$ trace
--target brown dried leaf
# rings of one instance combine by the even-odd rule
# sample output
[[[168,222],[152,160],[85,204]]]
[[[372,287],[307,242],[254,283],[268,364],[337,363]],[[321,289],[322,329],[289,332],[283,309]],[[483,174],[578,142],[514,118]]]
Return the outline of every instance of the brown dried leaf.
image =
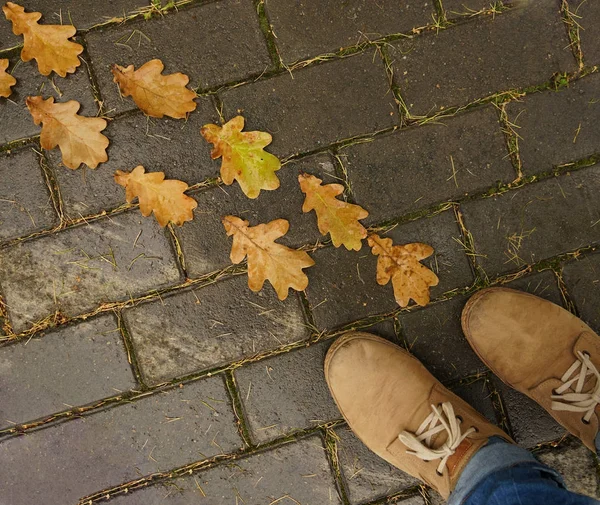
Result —
[[[73,73],[81,63],[78,57],[83,51],[83,45],[67,40],[75,35],[77,29],[71,25],[41,25],[37,23],[43,14],[36,12],[26,13],[23,7],[8,1],[3,7],[3,11],[7,19],[12,22],[14,35],[24,35],[24,44],[21,54],[21,59],[26,62],[32,59],[37,61],[39,72],[47,77],[54,70],[60,77],[65,77],[67,73]]]
[[[330,233],[333,244],[336,248],[343,244],[347,249],[359,251],[362,246],[362,241],[367,235],[367,231],[358,220],[368,217],[368,212],[362,207],[339,200],[335,197],[343,193],[344,187],[339,184],[332,184],[322,185],[322,180],[309,174],[299,174],[299,181],[301,189],[306,196],[302,209],[306,213],[314,210],[317,216],[319,232],[324,235]]]
[[[15,85],[17,81],[14,77],[6,72],[9,64],[9,59],[0,59],[0,97],[8,98],[12,94],[11,86]]]
[[[36,125],[42,123],[41,140],[41,146],[45,149],[52,149],[59,145],[61,151],[63,164],[69,168],[76,169],[83,163],[92,169],[97,167],[99,163],[105,162],[108,158],[106,150],[109,144],[109,139],[100,133],[106,128],[107,123],[104,119],[84,117],[76,114],[80,107],[79,103],[73,100],[63,103],[54,103],[53,96],[45,100],[40,96],[26,98],[26,104]]]
[[[194,111],[197,105],[195,101],[196,93],[186,87],[189,81],[189,77],[181,73],[162,75],[164,66],[160,59],[154,59],[149,61],[136,70],[132,64],[125,68],[115,64],[111,67],[114,78],[114,82],[118,84],[122,95],[131,97],[139,108],[146,114],[152,117],[161,118],[165,115],[178,119],[185,118],[187,113]]]
[[[129,204],[137,197],[139,201],[140,209],[143,216],[147,217],[153,212],[159,224],[163,227],[170,222],[181,226],[184,222],[193,220],[193,211],[197,206],[197,202],[192,198],[184,194],[188,187],[185,182],[177,180],[165,180],[164,172],[145,173],[144,167],[140,165],[130,172],[116,171],[114,175],[115,182],[126,188],[126,200]]]
[[[419,305],[424,306],[428,304],[430,300],[429,286],[437,286],[439,280],[437,275],[424,265],[419,262],[433,254],[434,250],[431,246],[421,243],[412,243],[404,245],[394,245],[391,238],[382,238],[375,234],[368,236],[368,242],[372,249],[372,254],[378,255],[377,270],[377,281],[381,286],[392,280],[395,298],[400,307],[406,307],[411,298]]]
[[[204,125],[201,129],[201,134],[206,140],[214,145],[211,155],[212,160],[222,157],[221,178],[226,185],[231,185],[236,179],[245,195],[252,199],[257,198],[261,190],[274,190],[280,187],[280,182],[275,172],[281,168],[281,163],[277,157],[263,150],[273,140],[269,133],[257,131],[242,132],[245,119],[241,116],[236,116],[222,126],[211,124]]]
[[[248,285],[252,291],[257,292],[261,290],[265,280],[269,280],[273,286],[280,300],[287,299],[289,287],[298,291],[304,290],[308,284],[308,279],[302,270],[311,266],[315,263],[306,252],[289,248],[281,244],[275,243],[275,240],[285,235],[289,228],[289,222],[284,219],[277,219],[265,224],[249,227],[249,222],[230,215],[224,217],[222,221],[228,236],[233,236],[233,243],[230,256],[233,263],[238,265],[247,255],[248,259]]]

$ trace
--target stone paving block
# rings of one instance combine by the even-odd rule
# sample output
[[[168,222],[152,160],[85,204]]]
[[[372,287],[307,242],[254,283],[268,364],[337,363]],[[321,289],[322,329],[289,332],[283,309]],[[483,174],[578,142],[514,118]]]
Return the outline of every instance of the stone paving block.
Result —
[[[224,464],[199,473],[120,496],[113,500],[114,505],[136,505],[142,503],[146,505],[189,505],[193,503],[209,503],[213,505],[230,505],[236,503],[251,505],[262,505],[271,503],[328,504],[334,505],[341,504],[321,440],[317,437],[311,437],[292,443],[236,461],[230,465]]]
[[[281,218],[287,219],[290,224],[289,232],[277,242],[292,247],[313,243],[322,238],[318,230],[315,212],[301,213],[304,196],[298,182],[298,173],[305,172],[318,176],[325,183],[339,183],[335,170],[332,157],[328,154],[320,154],[286,164],[277,172],[281,185],[276,191],[262,191],[258,199],[249,199],[245,196],[236,181],[232,186],[222,186],[194,194],[199,206],[194,210],[194,220],[177,230],[185,257],[187,273],[191,277],[196,277],[227,266],[231,263],[230,256],[232,239],[226,235],[221,220],[225,215],[236,215],[249,221],[251,226]],[[214,163],[218,172],[220,165],[220,160]],[[205,238],[209,236],[210,241]]]
[[[288,63],[326,53],[335,52],[343,48],[396,33],[408,33],[414,28],[431,24],[435,10],[433,2],[429,0],[412,0],[399,3],[393,0],[385,0],[373,4],[367,0],[352,0],[348,2],[319,3],[307,1],[285,0],[266,0],[266,11],[276,37],[276,43],[282,59]]]
[[[577,22],[581,25],[580,34],[582,50],[584,57],[584,62],[587,66],[598,65],[600,62],[600,33],[599,29],[600,23],[600,5],[598,2],[582,1],[578,4],[577,0],[569,1],[571,11],[574,10],[577,16]]]
[[[222,93],[225,117],[229,119],[239,113],[246,118],[247,130],[267,131],[273,134],[273,142],[268,149],[279,157],[309,151],[326,146],[336,141],[394,126],[397,121],[397,108],[390,90],[383,61],[372,49],[365,53],[316,65],[269,79],[238,87]]]
[[[568,291],[575,304],[580,315],[584,321],[592,327],[595,331],[600,333],[600,254],[591,254],[584,257],[576,261],[571,262],[565,265],[563,271],[563,278],[567,286]]]
[[[33,136],[39,135],[41,128],[35,125],[25,103],[26,97],[40,95],[46,98],[53,96],[57,102],[65,102],[69,100],[76,100],[82,105],[77,113],[87,116],[95,116],[98,112],[85,64],[81,65],[74,74],[71,74],[64,78],[58,77],[54,73],[47,77],[42,76],[38,71],[36,61],[31,61],[26,63],[20,62],[19,57],[13,56],[10,60],[9,70],[18,82],[12,88],[13,92],[8,99],[0,97],[0,145],[16,140]]]
[[[596,499],[600,499],[600,493],[597,474],[597,469],[595,459],[592,452],[581,444],[579,440],[574,440],[565,447],[550,450],[536,455],[541,462],[551,467],[557,471],[563,476],[568,489],[573,492],[589,496]]]
[[[527,175],[549,171],[555,166],[579,160],[600,152],[600,140],[597,134],[597,125],[600,121],[600,74],[595,74],[575,82],[567,89],[532,94],[519,101],[511,102],[507,108],[510,120],[518,125],[519,149],[524,171]]]
[[[64,204],[65,215],[72,218],[91,215],[116,208],[125,203],[125,190],[114,182],[114,172],[119,169],[129,171],[139,165],[143,165],[147,171],[163,171],[167,177],[182,180],[191,185],[219,175],[218,165],[210,159],[211,146],[200,136],[199,130],[206,123],[217,122],[218,118],[215,107],[209,99],[198,99],[198,110],[189,115],[187,121],[168,119],[152,119],[140,114],[125,116],[112,121],[104,132],[111,142],[107,151],[109,160],[92,171],[85,166],[75,171],[62,166],[60,151],[54,150],[48,153],[48,158],[57,178]]]
[[[371,142],[352,145],[340,151],[341,158],[347,170],[354,198],[371,213],[365,222],[374,223],[428,207],[436,203],[460,198],[466,194],[481,192],[500,181],[507,184],[517,176],[507,155],[504,136],[498,121],[498,113],[491,105],[473,112],[442,120],[438,123],[411,128],[387,135],[374,138]]]
[[[467,299],[461,296],[448,301],[437,304],[399,316],[402,329],[402,335],[407,347],[411,353],[415,355],[438,380],[445,382],[486,370],[485,366],[476,355],[463,335],[460,322],[461,313]]]
[[[543,270],[545,271],[527,275],[504,285],[507,287],[527,292],[546,299],[560,306],[564,303],[558,285],[557,280],[554,274],[551,270]]]
[[[359,252],[330,248],[319,250],[312,255],[316,262],[315,266],[307,270],[309,281],[307,293],[317,325],[321,329],[336,327],[370,315],[392,311],[398,307],[394,299],[391,282],[385,286],[378,285],[376,281],[376,257],[372,255],[369,246],[365,244]],[[433,299],[449,290],[470,285],[473,279],[469,263],[462,248],[455,239],[461,236],[452,209],[430,218],[422,218],[397,227],[386,235],[392,238],[395,244],[404,244],[417,241],[430,244],[435,250],[435,254],[423,262],[439,274],[440,283],[430,291]]]
[[[33,150],[35,146],[29,145],[24,148],[0,154],[0,179],[3,183],[0,187],[0,241],[28,235],[34,232],[49,228],[58,223],[58,217],[55,212],[45,179],[39,163],[38,156]]]
[[[144,378],[152,384],[214,367],[255,354],[308,338],[309,332],[305,323],[299,298],[293,293],[284,301],[279,301],[269,285],[256,295],[248,289],[246,274],[199,289],[190,290],[130,309],[124,310],[124,317],[132,337]]]
[[[115,17],[122,17],[135,11],[139,8],[149,6],[149,0],[111,0],[99,2],[92,0],[21,0],[17,3],[25,8],[26,12],[41,12],[43,16],[39,22],[43,24],[72,24],[79,30],[84,30]],[[22,36],[13,35],[12,26],[2,15],[0,26],[0,50],[20,45],[24,42]]]
[[[190,384],[81,418],[72,420],[22,436],[8,439],[0,442],[0,478],[3,483],[3,499],[12,505],[30,505],[40,503],[55,505],[74,503],[84,496],[154,472],[167,471],[179,466],[237,450],[241,445],[228,396],[222,378],[217,377]]]
[[[565,429],[554,420],[539,404],[501,382],[499,378],[494,378],[493,381],[500,394],[503,401],[505,412],[508,418],[512,431],[512,436],[519,445],[529,448],[541,443],[553,441],[558,439],[566,433]]]
[[[513,9],[500,15],[483,17],[437,32],[432,32],[392,44],[389,57],[394,61],[395,76],[403,98],[411,114],[424,115],[449,106],[460,106],[501,91],[539,84],[549,81],[555,72],[576,71],[576,61],[570,49],[558,2],[526,2],[526,7]]]
[[[90,311],[104,302],[124,300],[178,282],[180,277],[173,250],[165,232],[151,216],[145,219],[137,209],[129,212],[92,222],[33,240],[24,242],[0,251],[0,276],[3,292],[14,331],[21,332],[36,322],[59,311],[64,315],[73,316]]]
[[[490,422],[496,425],[498,425],[496,413],[491,397],[491,392],[487,382],[479,378],[478,380],[470,381],[456,385],[451,388],[452,392],[464,400],[486,418]]]
[[[326,353],[332,342],[326,341],[309,347],[287,353],[240,368],[235,373],[244,407],[254,440],[261,443],[283,436],[295,430],[308,428],[335,419],[342,418],[330,394],[324,375],[324,361]]]
[[[335,430],[338,437],[337,452],[347,491],[349,500],[352,505],[356,505],[397,493],[411,487],[418,486],[421,482],[391,465],[371,451],[357,438],[349,428],[342,427]]]
[[[165,65],[165,74],[181,72],[190,77],[189,87],[206,89],[252,76],[257,76],[271,67],[271,61],[253,3],[242,0],[226,0],[188,8],[181,8],[166,15],[96,30],[85,36],[106,111],[111,115],[136,108],[131,98],[121,98],[110,69],[113,63],[123,66],[132,64],[137,68],[151,59],[160,58]],[[184,41],[174,34],[185,34]]]
[[[600,218],[600,209],[596,203],[600,184],[600,164],[580,171],[534,183],[498,196],[467,202],[461,206],[464,214],[465,224],[474,237],[477,260],[490,276],[518,269],[524,265],[532,263],[595,243],[600,240],[600,227],[594,225]]]
[[[0,429],[15,423],[21,423],[96,401],[136,387],[116,319],[113,315],[104,315],[94,319],[58,329],[25,342],[0,347],[0,381],[2,388],[0,395]]]

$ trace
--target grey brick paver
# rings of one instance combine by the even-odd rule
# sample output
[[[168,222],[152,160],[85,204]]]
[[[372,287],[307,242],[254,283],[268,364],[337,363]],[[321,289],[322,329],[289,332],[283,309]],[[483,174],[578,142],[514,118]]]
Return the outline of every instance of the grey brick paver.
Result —
[[[209,88],[261,73],[271,67],[271,62],[253,4],[243,0],[226,0],[188,8],[182,8],[177,12],[147,20],[136,21],[119,26],[96,30],[85,36],[106,111],[113,114],[136,108],[131,98],[121,99],[109,68],[115,63],[123,66],[133,64],[136,68],[154,58],[160,58],[165,64],[165,73],[181,72],[189,76],[191,88]]]
[[[58,224],[58,217],[54,209],[45,178],[41,169],[37,154],[33,150],[35,146],[29,145],[21,149],[0,155],[0,179],[2,183],[0,187],[0,241],[30,234]]]
[[[371,142],[356,144],[341,150],[340,154],[348,172],[354,198],[371,213],[366,222],[373,223],[425,208],[435,203],[452,200],[473,192],[479,192],[493,186],[499,181],[507,183],[514,179],[516,175],[508,157],[504,138],[498,119],[498,113],[491,105],[474,112],[442,120],[437,123],[409,129],[375,138]]]
[[[126,213],[84,224],[61,232],[18,244],[0,252],[0,281],[11,321],[16,332],[23,331],[36,321],[51,315],[57,310],[69,316],[81,314],[93,309],[103,302],[126,300],[133,296],[180,281],[180,274],[176,265],[174,253],[164,230],[152,219],[142,217],[138,209]]]
[[[525,2],[526,7],[513,9],[500,15],[492,16],[458,26],[395,43],[390,48],[390,56],[394,62],[395,76],[403,98],[412,115],[422,115],[451,106],[459,106],[504,90],[540,84],[549,81],[555,72],[576,71],[576,61],[570,49],[558,2]]]
[[[143,375],[148,382],[155,383],[217,366],[290,343],[305,339],[309,336],[298,297],[293,293],[283,302],[278,300],[273,289],[267,284],[259,294],[252,293],[247,286],[247,276],[243,275],[199,289],[190,290],[130,309],[124,311],[125,322],[130,330]]]
[[[600,228],[594,225],[600,218],[600,209],[596,203],[598,190],[600,186],[600,165],[550,179],[490,198],[468,202],[462,205],[466,226],[474,236],[477,260],[489,275],[495,275],[517,269],[525,264],[537,262],[547,258],[592,244],[600,240]]]
[[[182,388],[160,393],[86,417],[69,421],[22,436],[0,442],[0,480],[3,484],[3,499],[11,505],[29,505],[43,503],[50,505],[62,505],[75,502],[84,496],[156,471],[163,471],[217,455],[237,450],[241,446],[231,408],[222,378],[217,377],[186,385]]]
[[[21,423],[96,401],[136,387],[116,319],[113,315],[105,315],[91,320],[60,328],[29,340],[0,348],[0,382],[2,386],[2,401],[0,405],[0,427],[6,428],[12,423]]]
[[[408,488],[419,485],[420,481],[392,466],[369,450],[347,427],[337,428],[336,433],[339,438],[337,445],[337,451],[348,494],[349,500],[352,505],[364,503],[392,494],[400,492]]]
[[[566,264],[563,270],[563,277],[569,293],[575,304],[581,318],[597,332],[600,332],[600,254],[593,254],[579,259],[579,260]]]
[[[307,157],[295,162],[287,163],[276,173],[280,181],[280,188],[274,191],[262,191],[257,199],[249,199],[245,196],[236,181],[232,186],[223,186],[194,194],[199,206],[194,212],[194,220],[177,230],[185,257],[187,272],[190,277],[196,277],[227,266],[231,263],[230,258],[232,239],[226,235],[221,219],[227,215],[235,215],[247,220],[253,226],[280,218],[287,219],[290,224],[289,232],[277,242],[292,247],[314,243],[322,237],[319,232],[314,212],[305,214],[301,212],[304,196],[298,182],[298,175],[302,172],[310,173],[322,179],[324,184],[340,182],[335,171],[332,156],[325,154]],[[221,160],[214,161],[215,170],[219,170]],[[211,240],[205,239],[209,233]]]
[[[55,150],[47,154],[59,185],[66,216],[75,219],[119,207],[125,203],[125,193],[123,188],[114,182],[114,171],[119,170],[130,171],[138,165],[143,165],[147,172],[163,171],[168,179],[179,179],[191,184],[197,183],[218,175],[218,166],[210,158],[211,147],[200,135],[199,130],[206,123],[216,122],[218,117],[215,107],[209,99],[198,99],[198,109],[190,114],[186,121],[173,120],[168,118],[154,119],[139,114],[122,117],[112,121],[104,132],[111,142],[107,151],[109,160],[93,171],[84,166],[75,172],[62,165],[59,151]]]
[[[37,11],[43,14],[40,24],[72,24],[79,30],[87,29],[94,25],[99,24],[116,17],[122,17],[135,11],[140,8],[149,6],[149,0],[113,0],[100,2],[93,0],[19,0],[18,4],[24,7],[27,12]],[[23,44],[23,38],[12,33],[12,24],[6,21],[3,14],[0,18],[0,50]]]
[[[591,451],[584,446],[578,441],[572,441],[566,446],[553,451],[548,451],[537,455],[538,459],[543,463],[557,470],[564,478],[566,486],[570,491],[589,496],[596,499],[600,499],[600,492],[597,474],[597,466],[596,459]]]
[[[569,0],[570,10],[575,12],[577,22],[581,27],[580,32],[581,46],[584,57],[584,63],[588,66],[596,65],[600,64],[600,33],[599,29],[600,23],[600,3],[593,1],[585,1]]]
[[[268,150],[279,156],[309,151],[326,146],[336,141],[394,126],[397,121],[396,106],[390,91],[383,61],[372,49],[364,53],[294,71],[292,75],[286,73],[267,80],[246,85],[229,90],[221,94],[224,104],[224,113],[227,120],[241,112],[246,119],[247,130],[259,130],[273,133],[274,139]]]
[[[324,375],[324,359],[331,342],[329,341],[280,355],[273,358],[246,366],[236,370],[235,374],[240,391],[241,399],[249,422],[252,435],[255,440],[261,443],[277,438],[297,429],[303,429],[335,419],[342,418],[329,392]]]
[[[136,505],[140,503],[147,505],[186,505],[205,502],[214,505],[231,505],[237,501],[248,505],[264,505],[277,501],[313,505],[329,504],[334,505],[341,504],[331,473],[321,440],[317,437],[311,437],[306,439],[246,458],[238,460],[229,465],[225,464],[172,482],[177,487],[158,485],[118,497],[111,502],[117,505]]]
[[[11,57],[9,67],[10,72],[17,80],[16,85],[12,87],[12,93],[8,99],[0,98],[0,145],[39,134],[41,130],[40,126],[36,126],[25,104],[25,100],[29,96],[41,95],[45,98],[54,97],[56,102],[65,102],[69,100],[76,100],[82,105],[77,114],[89,116],[96,116],[98,108],[95,102],[85,64],[81,65],[75,73],[62,78],[53,74],[47,78],[39,74],[36,61],[31,61],[26,63],[20,62],[19,58]]]
[[[277,46],[284,62],[288,63],[326,53],[335,52],[342,48],[382,37],[391,34],[410,31],[414,28],[430,24],[435,11],[433,2],[426,0],[414,0],[399,2],[392,0],[386,0],[373,4],[367,0],[353,0],[341,3],[336,2],[320,4],[308,1],[282,0],[267,0],[266,5],[267,14],[276,37]]]
[[[321,329],[332,328],[370,315],[392,311],[398,307],[394,299],[392,285],[381,286],[376,283],[376,260],[367,244],[358,252],[329,248],[317,251],[312,255],[316,262],[315,266],[307,270],[309,281],[307,293],[317,325]],[[453,288],[469,286],[473,280],[470,266],[462,248],[456,240],[460,235],[453,212],[449,210],[430,218],[423,218],[397,227],[387,234],[397,244],[404,244],[417,241],[430,244],[436,251],[433,256],[423,262],[437,272],[441,282],[431,292],[434,298]]]
[[[597,133],[597,126],[600,121],[600,74],[595,74],[570,84],[568,89],[538,93],[528,96],[519,101],[511,102],[507,107],[510,120],[518,125],[516,130],[519,137],[519,150],[524,172],[528,175],[548,171],[554,166],[579,160],[600,152],[600,139]]]

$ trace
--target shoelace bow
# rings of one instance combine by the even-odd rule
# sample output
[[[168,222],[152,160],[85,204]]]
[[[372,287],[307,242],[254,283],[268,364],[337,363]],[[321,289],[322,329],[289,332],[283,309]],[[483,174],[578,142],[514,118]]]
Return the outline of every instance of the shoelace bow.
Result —
[[[583,421],[588,423],[592,417],[596,408],[600,403],[600,373],[591,360],[589,355],[583,352],[577,351],[577,358],[573,364],[565,373],[561,379],[563,385],[556,389],[552,395],[552,409],[559,411],[584,412]],[[596,384],[590,391],[582,392],[588,376],[596,376]],[[575,392],[567,392],[570,389]]]
[[[445,402],[441,404],[441,409],[431,404],[432,412],[425,420],[414,434],[403,430],[399,435],[399,440],[410,449],[406,452],[414,455],[425,461],[432,461],[437,459],[441,459],[436,472],[441,475],[448,460],[455,452],[462,441],[477,430],[472,427],[467,430],[462,434],[460,425],[461,421],[455,414],[451,402]],[[446,441],[439,448],[435,449],[431,448],[432,437],[445,430],[448,436]]]

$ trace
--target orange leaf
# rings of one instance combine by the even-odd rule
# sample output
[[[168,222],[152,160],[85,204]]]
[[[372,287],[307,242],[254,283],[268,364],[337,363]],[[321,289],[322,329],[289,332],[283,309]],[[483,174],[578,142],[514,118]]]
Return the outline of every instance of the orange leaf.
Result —
[[[344,187],[339,184],[322,185],[322,180],[309,174],[299,174],[299,181],[301,189],[306,196],[302,209],[306,213],[314,210],[317,216],[319,232],[323,235],[330,233],[334,247],[338,247],[343,244],[349,250],[360,250],[362,246],[362,239],[367,236],[367,231],[358,220],[368,217],[368,212],[360,206],[351,204],[335,198],[343,193]]]
[[[201,128],[201,134],[206,140],[214,145],[211,155],[212,159],[223,158],[221,168],[221,178],[226,185],[230,185],[237,179],[243,192],[250,198],[256,198],[262,189],[269,190],[277,189],[281,183],[275,173],[281,166],[280,159],[262,149],[271,143],[272,138],[269,133],[256,131],[248,132],[241,132],[244,126],[244,120],[243,116],[236,116],[221,127],[214,124],[207,124]]]
[[[195,92],[185,87],[189,81],[189,77],[181,73],[162,75],[164,66],[160,59],[154,59],[144,64],[137,71],[132,64],[125,68],[115,64],[111,67],[114,78],[114,82],[118,84],[122,95],[131,97],[139,108],[146,114],[152,117],[161,118],[165,115],[178,119],[185,118],[187,113],[194,111],[197,105],[194,100],[197,96]]]
[[[109,144],[109,139],[100,133],[106,128],[107,123],[104,119],[84,117],[76,114],[80,107],[79,103],[73,100],[63,103],[54,103],[53,96],[45,100],[40,96],[26,98],[26,104],[36,125],[42,123],[41,140],[41,146],[45,149],[52,149],[59,145],[61,151],[63,164],[69,168],[77,169],[82,162],[92,169],[97,167],[99,163],[105,162],[108,158],[106,150]]]
[[[42,75],[48,76],[52,71],[63,77],[68,73],[73,73],[81,63],[77,55],[83,52],[83,48],[80,44],[67,40],[75,35],[77,29],[71,25],[41,25],[37,23],[43,14],[36,12],[26,13],[23,7],[8,1],[3,7],[3,11],[7,19],[12,22],[14,35],[24,35],[24,44],[21,54],[21,59],[26,62],[36,58],[39,71]]]
[[[15,85],[17,81],[14,77],[6,72],[9,64],[9,59],[0,59],[0,97],[4,97],[6,98],[10,96],[12,92],[11,87]]]
[[[249,222],[232,215],[224,217],[222,221],[228,236],[233,236],[233,243],[230,257],[233,264],[239,264],[247,255],[248,259],[248,285],[252,291],[257,292],[261,290],[265,280],[269,280],[273,286],[280,300],[287,299],[289,287],[298,291],[304,290],[308,284],[308,279],[302,270],[315,264],[306,252],[292,249],[281,244],[275,243],[275,240],[285,235],[290,227],[286,219],[277,219],[265,224],[249,227]]]
[[[139,201],[140,209],[143,216],[147,217],[153,212],[159,224],[163,227],[172,222],[177,225],[181,225],[185,222],[193,219],[193,211],[197,206],[197,202],[192,198],[184,194],[188,186],[185,182],[177,180],[165,180],[164,172],[145,173],[144,166],[138,166],[131,172],[124,172],[118,169],[114,175],[115,182],[126,188],[126,200],[129,204],[137,197]]]
[[[411,298],[419,305],[424,306],[428,304],[430,300],[429,286],[437,286],[439,280],[435,273],[419,262],[433,254],[434,250],[431,246],[421,243],[412,243],[404,245],[394,245],[391,238],[382,238],[374,234],[369,236],[368,242],[372,249],[372,254],[378,255],[377,270],[377,281],[381,286],[392,280],[395,298],[400,307],[406,307]]]

